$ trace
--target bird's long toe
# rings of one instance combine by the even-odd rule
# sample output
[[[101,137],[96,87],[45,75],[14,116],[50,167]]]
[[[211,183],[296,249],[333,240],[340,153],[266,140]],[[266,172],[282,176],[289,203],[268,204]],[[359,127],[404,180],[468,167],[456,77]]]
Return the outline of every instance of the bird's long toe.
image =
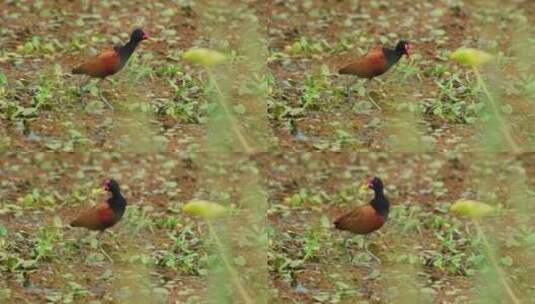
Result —
[[[110,102],[106,99],[102,93],[100,93],[100,97],[102,101],[109,109],[113,111],[114,109],[114,108]]]

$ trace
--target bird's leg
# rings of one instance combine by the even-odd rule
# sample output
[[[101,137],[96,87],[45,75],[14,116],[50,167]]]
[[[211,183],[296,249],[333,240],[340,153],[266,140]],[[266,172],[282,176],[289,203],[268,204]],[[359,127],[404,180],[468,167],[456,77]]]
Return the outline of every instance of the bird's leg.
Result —
[[[116,240],[116,235],[112,232],[114,231],[109,231],[109,232],[112,236],[112,238],[113,246],[115,250],[119,250],[119,247]]]
[[[350,263],[352,263],[353,259],[353,256],[351,252],[348,248],[347,244],[351,238],[350,234],[348,237],[347,235],[344,239],[343,245],[347,255],[348,255],[350,259]]]
[[[365,250],[370,257],[372,257],[372,259],[376,260],[377,263],[381,264],[381,259],[379,258],[371,252],[369,250],[367,247],[367,245],[365,249]]]
[[[100,241],[100,237],[103,233],[103,231],[100,231],[97,236],[98,244],[99,247],[102,253],[109,261],[113,263],[114,262],[110,255],[106,252],[102,246],[101,242]]]
[[[99,89],[99,94],[101,99],[106,105],[107,106],[112,110],[114,110],[114,108],[109,102],[103,95],[101,91]]]
[[[364,248],[367,254],[373,259],[380,264],[381,262],[381,260],[368,249],[368,239],[366,236],[365,239]]]
[[[83,97],[86,92],[86,87],[89,82],[92,79],[88,78],[80,84],[79,89],[80,100],[83,104]]]
[[[88,244],[91,245],[90,240],[93,236],[94,235],[90,232],[92,231],[86,231],[82,238],[81,239],[80,251],[84,251],[82,247]]]
[[[369,92],[369,87],[372,80],[370,79],[367,81],[366,82],[365,86],[366,94],[367,96],[370,101],[378,110],[382,111],[382,109],[375,101],[370,95]]]
[[[347,84],[347,89],[346,87],[347,91],[346,93],[347,97],[347,102],[350,103],[352,98],[352,83],[351,78]]]
[[[114,108],[108,101],[104,96],[102,93],[100,86],[99,85],[98,93],[99,91],[99,95],[102,101],[112,110],[114,110]],[[103,80],[102,79],[98,82],[101,83],[102,83]]]

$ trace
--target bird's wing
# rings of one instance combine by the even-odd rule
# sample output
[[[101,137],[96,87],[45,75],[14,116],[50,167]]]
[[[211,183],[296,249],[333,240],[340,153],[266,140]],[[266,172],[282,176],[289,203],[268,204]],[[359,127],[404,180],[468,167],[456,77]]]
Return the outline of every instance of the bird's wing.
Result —
[[[384,73],[386,65],[386,59],[383,52],[382,48],[375,48],[362,57],[352,62],[348,65],[338,71],[342,74],[346,74],[355,75],[364,78],[371,78],[379,75]]]
[[[338,219],[334,223],[336,228],[338,229],[350,231],[354,233],[360,234],[364,234],[369,233],[377,229],[382,226],[383,222],[378,218],[374,208],[370,205],[366,205],[358,208],[348,213],[343,215]]]
[[[382,48],[379,47],[372,50],[365,55],[363,59],[367,61],[368,63],[369,64],[382,69],[384,68],[387,62],[386,57],[384,53]]]
[[[348,230],[352,230],[348,227],[353,226],[352,224],[358,223],[362,215],[361,210],[364,206],[362,206],[344,214],[339,217],[334,223],[337,229]]]
[[[92,208],[86,211],[73,221],[71,222],[71,226],[76,227],[84,227],[93,230],[98,230],[104,225],[108,223],[113,220],[113,211],[106,202],[101,202]]]
[[[118,53],[114,50],[106,50],[91,60],[81,65],[73,70],[74,73],[85,74],[94,77],[104,77],[108,75],[112,74],[117,71],[117,70],[120,65],[120,57]]]

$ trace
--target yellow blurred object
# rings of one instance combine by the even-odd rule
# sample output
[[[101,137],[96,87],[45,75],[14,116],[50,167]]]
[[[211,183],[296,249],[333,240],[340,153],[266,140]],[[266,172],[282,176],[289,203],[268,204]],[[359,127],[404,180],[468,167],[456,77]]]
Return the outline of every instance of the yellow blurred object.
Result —
[[[212,219],[223,215],[228,209],[223,206],[213,202],[202,200],[192,200],[186,204],[183,208],[184,211],[192,215],[199,216],[205,219]]]
[[[451,212],[459,215],[466,216],[472,218],[479,218],[490,215],[495,212],[495,208],[487,204],[472,200],[460,199],[453,204],[450,208]]]
[[[450,54],[450,59],[457,61],[458,63],[466,65],[475,68],[485,64],[494,59],[494,56],[486,52],[477,49],[471,48],[459,48],[454,52]]]
[[[366,194],[370,189],[367,183],[363,183],[359,188],[359,194]]]
[[[91,195],[94,196],[107,192],[101,187],[97,188],[93,188],[91,192]]]
[[[225,62],[228,59],[226,55],[214,50],[203,48],[191,48],[183,54],[183,59],[191,63],[196,64],[202,65],[207,67],[211,67]]]

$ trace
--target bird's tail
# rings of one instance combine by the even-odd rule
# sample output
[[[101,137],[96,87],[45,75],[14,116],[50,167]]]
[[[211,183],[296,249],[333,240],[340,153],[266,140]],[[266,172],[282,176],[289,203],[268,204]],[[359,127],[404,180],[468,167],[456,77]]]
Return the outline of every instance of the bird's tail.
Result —
[[[84,74],[85,72],[85,70],[80,66],[78,67],[77,67],[72,70],[72,74]]]
[[[348,217],[348,214],[345,214],[336,219],[333,223],[335,228],[341,230],[348,230],[346,218]]]
[[[343,75],[344,74],[351,74],[350,70],[348,66],[344,67],[340,69],[339,69],[338,73]]]

